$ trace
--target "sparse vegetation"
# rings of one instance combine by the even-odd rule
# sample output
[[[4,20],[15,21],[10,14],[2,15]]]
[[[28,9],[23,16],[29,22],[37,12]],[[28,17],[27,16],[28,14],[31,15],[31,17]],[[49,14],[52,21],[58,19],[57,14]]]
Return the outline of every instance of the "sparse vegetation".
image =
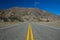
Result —
[[[60,17],[57,16],[49,13],[50,12],[45,12],[42,10],[40,10],[36,8],[30,8],[32,9],[24,8],[19,9],[17,6],[17,8],[12,8],[5,11],[6,10],[1,10],[0,13],[0,21],[3,20],[3,22],[10,22],[11,21],[12,22],[17,21],[21,22],[28,21],[32,21],[33,20],[35,22],[48,22],[60,19]],[[48,18],[50,19],[45,19]],[[25,20],[24,18],[25,16]],[[6,17],[6,15],[7,15],[7,16]],[[51,19],[52,19],[52,20],[51,21]]]

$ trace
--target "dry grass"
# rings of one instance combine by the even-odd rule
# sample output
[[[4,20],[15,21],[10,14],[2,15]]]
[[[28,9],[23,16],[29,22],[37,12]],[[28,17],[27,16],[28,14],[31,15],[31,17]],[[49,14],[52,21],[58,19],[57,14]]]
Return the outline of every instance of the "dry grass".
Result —
[[[57,27],[60,27],[60,22],[51,22],[53,23],[49,23],[49,25]]]
[[[40,22],[40,24],[45,25],[47,25],[55,27],[59,27],[60,29],[60,21],[55,21],[57,22]]]
[[[19,22],[0,22],[0,28],[3,27],[9,26],[15,24]]]

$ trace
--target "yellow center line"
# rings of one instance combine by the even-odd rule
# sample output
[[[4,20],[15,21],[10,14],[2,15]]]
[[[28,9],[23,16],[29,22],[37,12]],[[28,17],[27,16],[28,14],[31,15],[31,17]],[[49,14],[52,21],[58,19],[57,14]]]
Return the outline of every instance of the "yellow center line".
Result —
[[[26,40],[34,40],[34,39],[32,31],[31,24],[29,22],[28,29]]]

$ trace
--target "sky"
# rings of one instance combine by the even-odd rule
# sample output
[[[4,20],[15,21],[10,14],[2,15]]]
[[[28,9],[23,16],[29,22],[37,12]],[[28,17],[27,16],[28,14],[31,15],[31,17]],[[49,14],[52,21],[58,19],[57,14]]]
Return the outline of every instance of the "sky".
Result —
[[[38,8],[52,13],[60,16],[60,0],[0,0],[0,9],[7,9],[13,7],[25,7],[28,8],[26,7],[31,8]]]

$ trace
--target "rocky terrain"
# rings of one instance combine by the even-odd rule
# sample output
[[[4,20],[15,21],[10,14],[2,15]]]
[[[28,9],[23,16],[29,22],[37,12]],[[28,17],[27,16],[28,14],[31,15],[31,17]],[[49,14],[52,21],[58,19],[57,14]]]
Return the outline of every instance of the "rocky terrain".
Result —
[[[49,22],[53,21],[60,20],[60,16],[58,16],[49,12],[36,8],[23,8],[17,7],[13,7],[8,9],[2,10],[0,10],[0,22],[11,22],[16,21],[25,22],[29,21],[30,22]]]

